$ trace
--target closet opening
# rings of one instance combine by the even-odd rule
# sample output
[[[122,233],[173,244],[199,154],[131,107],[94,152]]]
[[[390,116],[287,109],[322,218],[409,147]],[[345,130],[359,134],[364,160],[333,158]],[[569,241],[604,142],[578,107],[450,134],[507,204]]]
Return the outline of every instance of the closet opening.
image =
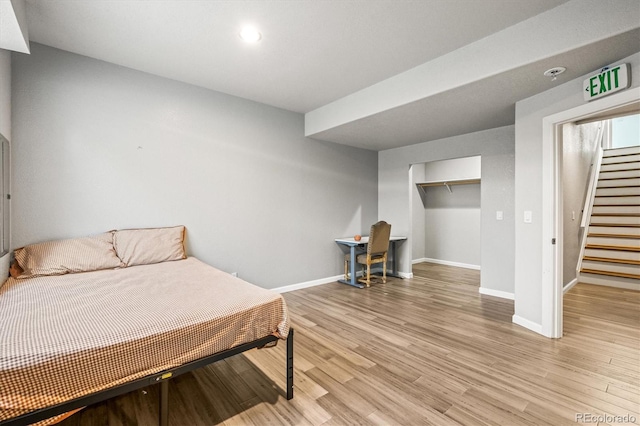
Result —
[[[412,265],[425,262],[481,270],[481,156],[473,156],[415,164],[411,166],[412,216]]]

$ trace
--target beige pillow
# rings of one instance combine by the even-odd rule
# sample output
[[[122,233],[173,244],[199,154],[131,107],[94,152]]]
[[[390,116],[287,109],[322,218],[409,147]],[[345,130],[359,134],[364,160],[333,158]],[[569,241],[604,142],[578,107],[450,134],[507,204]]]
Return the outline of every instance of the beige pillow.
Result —
[[[122,230],[116,231],[114,235],[114,245],[117,255],[126,266],[131,266],[158,263],[168,261],[178,260],[186,258],[184,245],[185,226],[176,226],[178,227]]]
[[[113,246],[113,232],[109,232],[89,237],[45,242],[31,245],[15,250],[15,258],[22,272],[17,278],[27,278],[40,276],[59,275],[70,273],[84,272],[122,267],[122,263],[117,256]]]

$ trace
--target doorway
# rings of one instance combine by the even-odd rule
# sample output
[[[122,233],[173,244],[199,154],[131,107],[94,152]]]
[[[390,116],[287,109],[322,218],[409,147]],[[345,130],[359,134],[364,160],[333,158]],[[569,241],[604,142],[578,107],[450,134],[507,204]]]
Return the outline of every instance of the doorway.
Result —
[[[640,111],[640,88],[634,88],[627,91],[604,98],[594,103],[587,104],[543,118],[543,201],[542,235],[543,241],[542,324],[542,335],[553,338],[561,338],[563,329],[562,323],[563,307],[563,273],[564,269],[563,258],[563,188],[562,171],[563,128],[564,124],[585,120],[602,120],[628,114],[633,111]]]

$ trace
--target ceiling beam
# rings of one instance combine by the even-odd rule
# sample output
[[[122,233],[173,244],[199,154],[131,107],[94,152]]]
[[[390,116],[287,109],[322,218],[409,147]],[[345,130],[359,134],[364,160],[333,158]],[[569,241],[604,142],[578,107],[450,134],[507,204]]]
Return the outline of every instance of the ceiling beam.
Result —
[[[0,49],[2,49],[24,53],[30,53],[26,14],[26,7],[25,0],[0,0]]]
[[[305,114],[305,136],[311,136],[406,105],[481,81],[503,73],[607,39],[640,27],[638,0],[622,0],[611,2],[602,2],[598,0],[573,0],[564,4],[402,73],[316,109]]]

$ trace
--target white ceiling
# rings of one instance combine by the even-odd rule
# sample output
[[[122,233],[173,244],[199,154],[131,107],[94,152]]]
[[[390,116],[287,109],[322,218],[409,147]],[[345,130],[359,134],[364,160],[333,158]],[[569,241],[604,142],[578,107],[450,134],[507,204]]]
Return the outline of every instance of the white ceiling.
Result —
[[[31,41],[290,110],[304,113],[458,48],[562,3],[567,0],[514,1],[510,0],[363,0],[324,1],[312,0],[272,1],[185,1],[29,0],[27,4],[29,33]],[[247,45],[237,35],[244,24],[252,24],[263,33],[262,41],[255,45]]]
[[[567,2],[563,0],[291,0],[226,1],[152,0],[127,1],[114,0],[27,0],[29,40],[72,52],[297,112],[308,113],[462,48]],[[378,150],[513,123],[513,103],[544,88],[531,67],[517,77],[526,87],[516,87],[513,94],[502,93],[488,104],[476,94],[492,88],[490,78],[478,78],[474,84],[423,100],[328,128],[311,136],[344,144]],[[456,123],[446,119],[451,109],[439,110],[445,121],[427,126],[421,117],[443,103],[452,108],[468,108],[473,103],[478,106],[469,123]],[[244,24],[252,24],[262,32],[262,41],[254,45],[245,44],[237,35]],[[578,67],[572,70],[575,76],[589,71],[595,61],[577,61]],[[630,50],[617,48],[616,53]],[[473,63],[463,65],[473,69]],[[612,2],[629,0],[602,0]]]

